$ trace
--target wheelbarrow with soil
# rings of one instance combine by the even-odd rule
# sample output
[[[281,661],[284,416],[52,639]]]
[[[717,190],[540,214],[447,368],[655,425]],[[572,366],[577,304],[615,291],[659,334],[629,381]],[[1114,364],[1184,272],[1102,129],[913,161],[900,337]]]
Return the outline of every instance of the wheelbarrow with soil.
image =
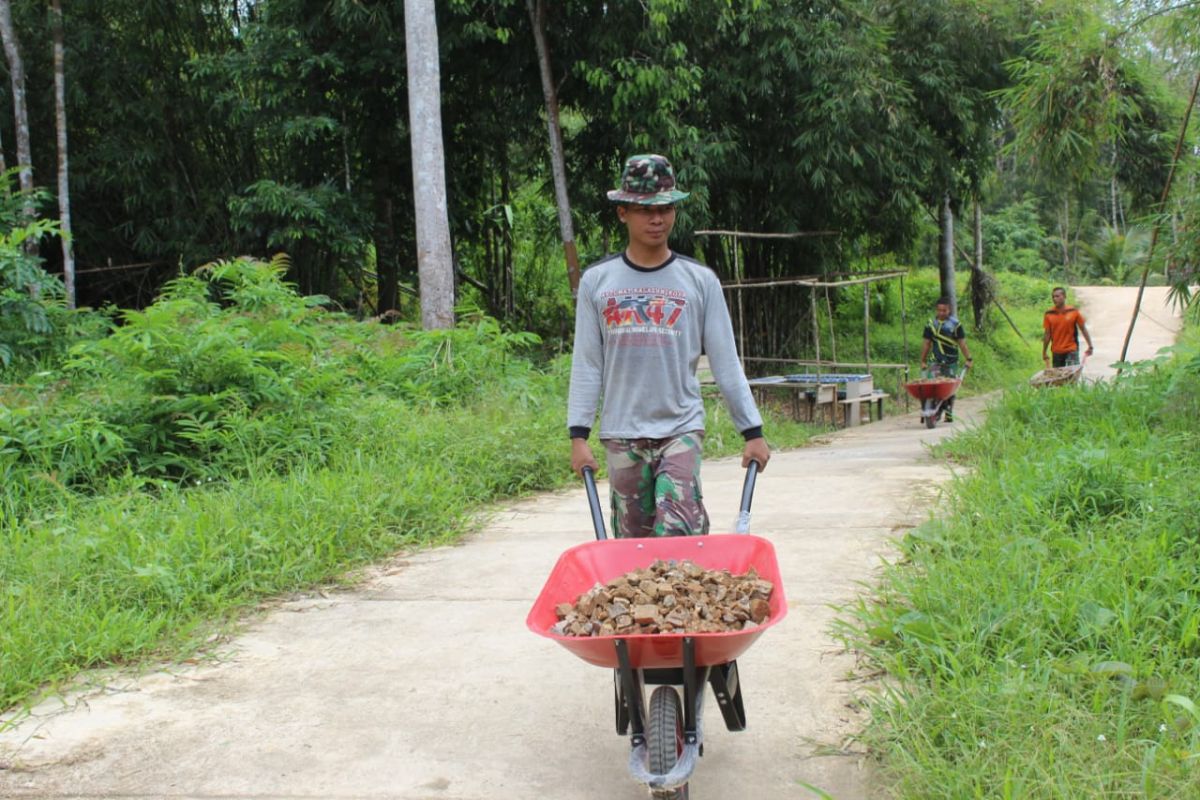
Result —
[[[527,627],[537,634],[551,639],[585,662],[613,670],[615,723],[617,734],[630,737],[629,772],[634,779],[650,788],[652,798],[683,800],[689,797],[689,782],[703,752],[702,718],[707,686],[711,688],[728,731],[744,731],[746,719],[737,659],[769,628],[786,617],[787,605],[774,548],[768,540],[747,533],[758,463],[752,462],[745,478],[736,533],[703,536],[611,539],[606,534],[593,474],[585,468],[584,477],[597,541],[575,546],[560,556],[527,617]],[[745,622],[745,629],[722,632],[678,631],[645,633],[632,629],[584,636],[563,634],[559,607],[627,573],[644,570],[657,563],[659,570],[689,563],[706,571],[725,571],[734,576],[756,575],[759,581],[771,583],[766,618],[760,623]],[[646,687],[653,687],[646,705]]]
[[[905,383],[904,387],[909,394],[921,403],[921,418],[926,427],[932,429],[943,416],[950,402],[960,387],[969,367],[965,367],[959,377],[935,376],[922,378],[918,380]]]

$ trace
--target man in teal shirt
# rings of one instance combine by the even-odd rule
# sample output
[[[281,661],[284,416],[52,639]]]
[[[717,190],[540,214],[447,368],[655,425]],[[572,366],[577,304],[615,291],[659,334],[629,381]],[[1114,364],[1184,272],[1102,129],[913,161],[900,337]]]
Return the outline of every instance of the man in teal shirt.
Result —
[[[959,320],[951,314],[949,300],[943,297],[938,299],[935,309],[935,315],[927,324],[923,333],[924,340],[920,360],[920,368],[934,377],[948,377],[955,378],[959,376],[958,354],[960,349],[968,367],[972,364],[965,338],[965,333]],[[954,396],[952,395],[946,402],[944,419],[948,422],[953,422],[953,412]],[[928,360],[931,353],[933,357],[933,367],[928,366]]]

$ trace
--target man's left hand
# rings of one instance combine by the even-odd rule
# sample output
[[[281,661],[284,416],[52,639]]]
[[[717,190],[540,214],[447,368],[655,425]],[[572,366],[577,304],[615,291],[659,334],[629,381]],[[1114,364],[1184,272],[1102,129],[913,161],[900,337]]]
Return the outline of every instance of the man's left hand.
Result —
[[[770,452],[765,437],[759,437],[746,442],[743,453],[742,467],[747,469],[751,461],[758,461],[760,473],[764,471],[770,458]]]
[[[1085,355],[1089,357],[1093,355],[1093,347],[1089,346],[1085,352]]]

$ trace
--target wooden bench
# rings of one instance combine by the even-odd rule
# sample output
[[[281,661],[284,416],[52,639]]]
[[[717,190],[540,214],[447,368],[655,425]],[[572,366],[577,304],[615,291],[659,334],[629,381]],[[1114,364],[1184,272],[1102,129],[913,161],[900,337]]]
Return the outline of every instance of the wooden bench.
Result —
[[[855,398],[849,398],[838,401],[844,410],[843,416],[845,421],[845,425],[850,426],[858,424],[850,420],[850,416],[857,412],[861,415],[865,415],[865,422],[880,421],[884,418],[884,400],[892,395],[881,390],[875,390],[867,395],[861,395]],[[873,419],[871,412],[872,404],[876,409],[876,413]]]
[[[799,421],[815,421],[818,415],[824,419],[828,408],[829,425],[836,425],[836,403],[838,396],[837,386],[833,384],[816,384],[788,381],[778,378],[763,378],[751,379],[749,383],[757,403],[761,406],[767,406],[770,393],[783,394],[787,399],[792,419]]]
[[[876,406],[878,419],[883,420],[883,402],[889,395],[885,392],[874,389],[872,378],[866,377],[859,380],[849,381],[845,384],[845,396],[839,402],[843,410],[843,426],[848,427],[858,426],[863,420],[863,416],[865,411],[865,422],[872,422],[871,409],[872,403]]]

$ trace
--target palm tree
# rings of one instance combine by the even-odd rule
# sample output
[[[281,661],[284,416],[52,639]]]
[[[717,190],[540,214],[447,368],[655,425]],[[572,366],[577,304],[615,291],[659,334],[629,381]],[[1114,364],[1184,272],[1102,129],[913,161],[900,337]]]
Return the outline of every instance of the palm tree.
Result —
[[[1140,228],[1130,227],[1124,235],[1112,226],[1105,226],[1095,242],[1082,244],[1086,273],[1089,278],[1104,283],[1123,285],[1135,275],[1147,256],[1148,242],[1149,237],[1146,231]]]

